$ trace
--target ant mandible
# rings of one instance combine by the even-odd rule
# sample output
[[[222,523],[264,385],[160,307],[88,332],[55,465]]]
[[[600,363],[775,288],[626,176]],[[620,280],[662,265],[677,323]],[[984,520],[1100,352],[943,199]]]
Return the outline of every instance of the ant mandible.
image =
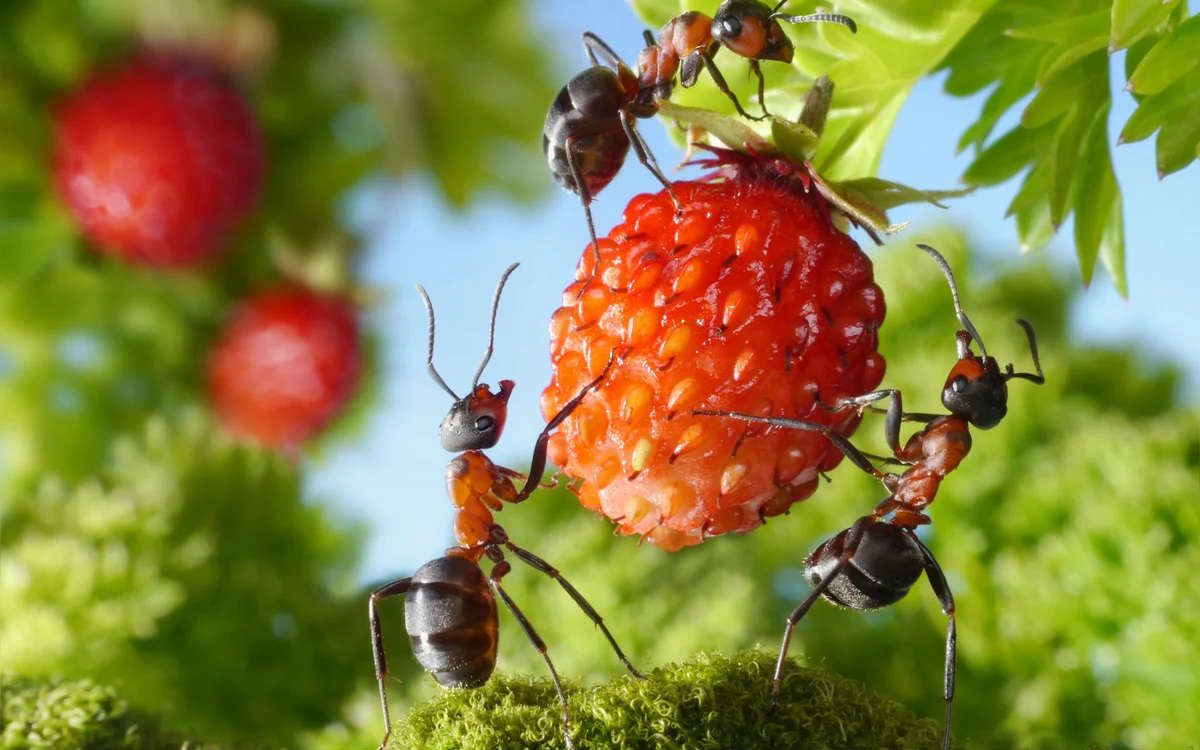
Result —
[[[712,17],[696,11],[685,12],[669,20],[660,30],[657,44],[649,31],[645,32],[646,47],[638,57],[639,89],[653,91],[660,100],[668,97],[677,71],[681,86],[688,88],[696,83],[702,66],[707,69],[715,84],[732,102],[739,115],[755,121],[769,116],[764,100],[765,82],[758,62],[768,60],[791,63],[794,53],[793,45],[779,22],[802,23],[833,22],[846,26],[853,33],[857,31],[856,23],[848,16],[831,13],[816,13],[805,15],[790,15],[778,12],[788,0],[781,0],[772,7],[758,0],[724,0]],[[755,118],[745,111],[714,62],[715,55],[723,47],[746,59],[758,83],[758,99],[764,115]]]
[[[390,738],[391,722],[385,682],[388,672],[377,606],[382,599],[404,594],[406,627],[417,662],[444,688],[468,688],[482,686],[494,671],[498,638],[497,596],[501,599],[545,661],[562,707],[564,740],[571,749],[569,709],[564,690],[543,640],[500,583],[512,568],[504,555],[505,548],[530,566],[554,579],[604,634],[620,660],[635,677],[641,678],[593,607],[551,564],[511,541],[503,528],[494,521],[492,512],[501,510],[504,502],[521,503],[540,485],[546,466],[546,451],[550,434],[606,376],[613,361],[554,416],[539,435],[523,486],[518,490],[514,481],[522,478],[518,472],[496,465],[482,451],[497,444],[506,421],[508,399],[515,385],[511,380],[500,380],[498,393],[478,381],[493,352],[496,316],[503,287],[518,263],[507,267],[496,288],[492,306],[488,346],[468,394],[461,398],[445,383],[433,364],[435,322],[432,304],[423,287],[417,287],[429,317],[427,372],[455,401],[438,429],[442,446],[452,452],[462,451],[446,468],[446,486],[456,508],[455,533],[459,545],[417,569],[412,576],[393,581],[375,590],[369,597],[369,617],[375,669],[386,733],[380,747]],[[494,563],[486,578],[478,562],[485,556]]]
[[[886,413],[885,436],[894,457],[877,459],[910,467],[901,474],[882,471],[871,462],[872,457],[826,426],[803,420],[720,411],[697,410],[693,413],[736,418],[740,420],[821,433],[856,466],[880,480],[890,493],[867,515],[816,548],[805,560],[805,576],[814,587],[806,599],[788,616],[773,679],[772,704],[778,703],[785,660],[794,628],[818,598],[848,609],[869,610],[888,606],[903,598],[924,571],[947,619],[944,674],[945,719],[942,748],[950,748],[951,710],[955,684],[956,646],[955,605],[949,585],[933,554],[913,530],[932,521],[923,511],[934,500],[942,480],[960,464],[971,448],[970,426],[986,430],[998,424],[1007,413],[1007,381],[1016,378],[1044,384],[1033,325],[1023,319],[1016,320],[1026,334],[1036,373],[1015,372],[1011,363],[1002,372],[996,360],[988,354],[982,339],[961,307],[955,279],[946,259],[929,245],[917,245],[935,260],[948,281],[956,315],[963,329],[956,332],[957,358],[942,389],[941,400],[949,415],[903,412],[901,392],[892,388],[838,400],[831,408],[834,412],[851,407],[861,412],[877,401],[891,399]],[[901,421],[913,421],[927,424],[901,447],[899,436]],[[979,346],[980,356],[971,351],[972,341]]]

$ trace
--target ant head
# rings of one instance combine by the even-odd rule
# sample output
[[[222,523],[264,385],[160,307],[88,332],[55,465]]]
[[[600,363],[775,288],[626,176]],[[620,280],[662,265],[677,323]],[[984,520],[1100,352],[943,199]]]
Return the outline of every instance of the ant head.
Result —
[[[724,0],[714,15],[711,30],[712,39],[738,55],[753,60],[771,60],[791,62],[794,51],[793,45],[774,16],[773,8],[758,0]]]
[[[516,383],[510,380],[500,380],[498,392],[494,393],[486,384],[480,384],[479,380],[493,352],[496,317],[501,293],[508,278],[518,265],[514,263],[505,270],[495,290],[492,307],[488,346],[476,373],[469,394],[461,398],[449,387],[437,371],[433,363],[435,320],[433,306],[425,290],[418,284],[417,289],[425,305],[429,319],[429,331],[427,369],[432,377],[455,401],[438,429],[442,446],[449,451],[481,450],[493,447],[501,436],[506,420],[508,399]]]
[[[500,380],[498,393],[493,393],[485,383],[476,385],[471,394],[455,402],[439,427],[439,438],[444,449],[455,453],[467,450],[483,450],[493,447],[501,436],[506,420],[508,399],[515,385],[513,380]]]
[[[1028,321],[1021,319],[1017,321],[1026,333],[1037,374],[1015,372],[1012,364],[1007,365],[1003,373],[994,357],[989,356],[980,335],[961,307],[956,282],[948,263],[943,256],[930,246],[919,244],[920,248],[929,254],[940,267],[949,284],[956,315],[962,327],[956,334],[958,360],[950,372],[942,392],[942,405],[953,414],[967,420],[971,425],[981,429],[988,429],[999,423],[1007,413],[1007,381],[1014,378],[1026,379],[1039,384],[1044,383],[1044,376],[1040,365],[1034,329]],[[978,345],[981,355],[975,355],[971,350],[972,340]]]

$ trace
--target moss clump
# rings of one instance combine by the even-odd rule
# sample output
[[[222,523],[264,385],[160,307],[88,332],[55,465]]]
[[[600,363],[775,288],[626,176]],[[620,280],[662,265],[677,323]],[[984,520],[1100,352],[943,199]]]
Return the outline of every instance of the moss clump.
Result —
[[[770,748],[886,747],[891,748],[926,748],[940,745],[942,728],[936,721],[917,718],[911,711],[849,679],[792,663],[785,674],[783,698],[777,711],[771,712],[769,688],[775,657],[753,649],[733,655],[703,654],[686,663],[668,665],[650,673],[644,682],[625,675],[590,689],[569,688],[574,743],[579,748],[633,748],[688,749],[741,747]],[[560,705],[549,680],[498,675],[480,689],[447,691],[414,709],[394,726],[389,747],[395,750],[437,749],[470,750],[501,747],[563,748]]]
[[[88,680],[37,680],[0,674],[0,720],[2,724],[0,750],[165,750],[169,748],[185,748],[199,750],[200,746],[161,731],[157,722],[137,714],[113,689]]]

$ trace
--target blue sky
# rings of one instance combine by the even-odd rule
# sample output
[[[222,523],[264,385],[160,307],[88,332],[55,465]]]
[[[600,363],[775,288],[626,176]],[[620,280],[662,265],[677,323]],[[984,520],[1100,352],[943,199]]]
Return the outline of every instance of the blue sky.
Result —
[[[578,197],[557,189],[536,206],[519,208],[497,198],[458,213],[445,208],[431,186],[415,179],[364,191],[354,208],[355,223],[368,230],[368,245],[362,278],[388,295],[369,315],[381,341],[381,394],[364,431],[319,459],[310,472],[310,493],[333,502],[338,513],[369,525],[362,575],[365,581],[400,576],[451,545],[451,506],[444,489],[443,470],[450,457],[438,444],[437,427],[449,406],[449,398],[424,372],[426,316],[413,286],[419,282],[428,289],[438,312],[437,368],[455,391],[466,391],[485,345],[491,294],[501,271],[511,262],[521,261],[501,303],[494,356],[482,382],[516,380],[504,439],[490,454],[500,463],[523,467],[542,424],[537,398],[549,378],[546,326],[588,237]],[[1200,173],[1196,164],[1160,183],[1154,170],[1153,140],[1117,147],[1114,160],[1124,194],[1130,300],[1121,300],[1104,277],[1083,294],[1073,317],[1074,331],[1081,341],[1111,342],[1133,340],[1156,354],[1183,363],[1189,374],[1189,392],[1194,400],[1200,381],[1200,296],[1194,288],[1200,272],[1200,223],[1196,218]],[[980,99],[960,100],[943,95],[938,81],[926,81],[916,87],[899,118],[882,163],[881,176],[926,188],[955,186],[969,158],[954,156],[954,143],[979,111]],[[589,28],[610,41],[626,59],[635,58],[643,26],[620,0],[541,0],[534,5],[542,24],[556,34],[564,81],[587,64],[578,37]],[[951,220],[967,229],[977,246],[1016,257],[1017,241],[1013,222],[1001,218],[1018,185],[1016,181],[954,201],[947,212],[931,208],[900,209],[891,218],[921,224]],[[659,186],[631,156],[626,168],[592,206],[599,232],[615,224],[628,198]],[[646,122],[641,128],[664,167],[680,156],[658,123]],[[1075,267],[1069,225],[1045,250],[1065,266]],[[1133,108],[1131,98],[1118,95],[1109,132],[1116,133]]]

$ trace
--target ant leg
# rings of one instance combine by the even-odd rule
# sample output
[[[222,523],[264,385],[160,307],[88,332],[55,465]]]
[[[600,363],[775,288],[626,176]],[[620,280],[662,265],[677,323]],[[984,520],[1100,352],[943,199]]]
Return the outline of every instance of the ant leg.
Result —
[[[594,33],[589,31],[583,33],[582,37],[586,52],[594,65],[599,66],[602,64],[597,57],[597,53],[601,57],[610,65],[615,68],[624,64],[621,59],[610,46]]]
[[[385,598],[405,594],[411,586],[411,576],[387,584],[377,589],[370,594],[368,605],[371,636],[375,670],[385,727],[385,735],[379,747],[383,748],[390,737],[392,724],[391,726],[389,707],[385,682],[388,671],[378,611],[378,602]]]
[[[511,502],[518,503],[528,498],[539,485],[545,472],[547,457],[547,447],[551,432],[559,426],[581,403],[588,393],[595,389],[609,373],[615,358],[615,352],[610,355],[609,360],[601,374],[584,386],[575,397],[562,407],[543,429],[537,438],[525,485]]]
[[[645,143],[637,129],[633,117],[624,111],[620,111],[620,118],[623,128],[639,160],[664,186],[671,198],[675,206],[677,215],[682,214],[682,207],[676,195],[670,182],[663,173],[651,151]]]
[[[803,602],[787,617],[784,634],[773,678],[771,698],[772,708],[777,707],[782,686],[782,674],[794,628],[811,607],[830,585],[841,573],[857,550],[868,524],[875,522],[873,516],[864,516],[856,521],[849,531],[842,551],[836,563],[829,572],[813,589]]]
[[[817,432],[821,433],[853,463],[865,472],[882,481],[886,487],[895,475],[884,472],[875,467],[866,456],[846,439],[824,425],[808,421],[778,417],[765,417],[736,412],[716,410],[692,410],[693,415],[729,417],[749,422],[762,423],[782,427]]]
[[[745,111],[736,96],[729,87],[723,76],[717,67],[711,55],[704,55],[704,61],[705,65],[718,88],[722,92],[732,101],[738,114],[748,119],[756,121],[764,119],[764,116],[751,116]]]
[[[749,61],[749,68],[756,77],[758,85],[758,98],[763,114],[763,118],[770,115],[765,106],[765,80],[758,60],[751,58]]]
[[[904,463],[912,463],[901,458],[901,447],[899,441],[900,424],[903,416],[902,393],[897,389],[883,389],[854,397],[842,398],[835,402],[832,411],[838,411],[849,406],[857,409],[861,415],[862,409],[875,402],[890,397],[890,402],[886,412],[885,433],[886,440],[894,455]]]
[[[632,675],[639,679],[646,679],[630,662],[605,624],[602,618],[590,604],[574,586],[562,576],[558,570],[538,556],[508,541],[505,545],[526,563],[557,581],[560,585],[592,621],[598,626],[613,648],[618,657]]]
[[[590,205],[592,196],[579,166],[574,148],[575,138],[568,137],[565,142],[564,147],[566,151],[568,163],[577,192],[582,202],[589,231],[594,259],[593,276],[599,272],[601,259],[595,227]],[[590,281],[590,276],[580,293],[581,297]]]
[[[548,653],[546,644],[520,609],[500,584],[501,578],[509,572],[511,567],[507,561],[501,560],[493,566],[489,579],[489,585],[500,598],[521,626],[530,642],[543,658],[549,670],[563,710],[563,735],[567,749],[573,748],[570,732],[570,716],[568,703],[562,683]]]
[[[945,649],[944,684],[945,718],[942,746],[943,750],[950,750],[951,710],[955,687],[956,665],[956,638],[955,605],[952,593],[942,570],[931,552],[913,532],[909,531],[908,535],[914,540],[921,550],[924,560],[924,569],[935,594],[948,621]]]

